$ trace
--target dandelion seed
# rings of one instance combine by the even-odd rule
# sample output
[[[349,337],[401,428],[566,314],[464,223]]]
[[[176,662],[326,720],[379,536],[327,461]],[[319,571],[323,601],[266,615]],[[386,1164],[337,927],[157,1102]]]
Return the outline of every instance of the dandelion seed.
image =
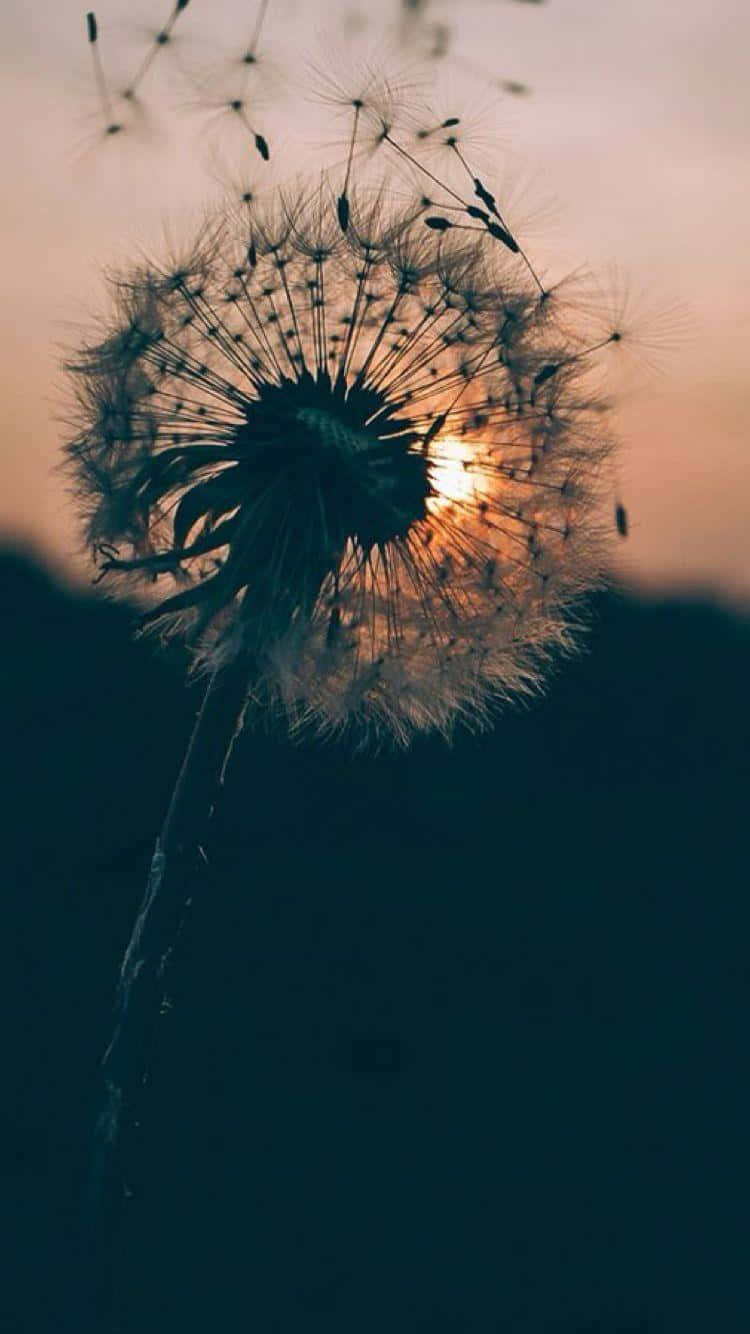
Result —
[[[200,96],[195,104],[202,110],[212,110],[215,114],[215,120],[226,123],[227,119],[231,120],[240,125],[243,131],[250,139],[256,152],[264,162],[268,162],[271,156],[268,140],[251,121],[247,101],[244,97],[232,97],[227,100],[217,100]]]
[[[392,127],[408,93],[408,86],[404,80],[387,80],[378,68],[363,63],[354,73],[350,81],[343,83],[321,68],[313,67],[314,82],[312,92],[315,100],[333,108],[338,115],[350,119],[345,141],[344,178],[337,200],[337,214],[341,231],[345,233],[348,229],[351,213],[350,184],[355,163],[363,157],[370,157],[382,149],[385,141],[384,127]]]
[[[428,58],[434,60],[442,60],[448,55],[451,45],[452,39],[452,35],[449,29],[443,24],[437,24],[432,27],[431,34],[432,40],[428,54]]]
[[[419,47],[427,61],[448,61],[452,64],[515,96],[523,95],[529,91],[528,86],[516,80],[499,78],[480,65],[455,52],[455,29],[449,21],[431,19],[430,15],[441,1],[444,8],[449,7],[458,14],[458,6],[454,0],[401,0],[400,7],[402,17],[400,32],[402,41]],[[545,0],[513,0],[514,3],[542,4]],[[462,0],[462,10],[468,7],[469,0]]]
[[[233,44],[229,51],[225,52],[212,67],[197,72],[190,80],[203,104],[217,108],[230,106],[237,100],[245,106],[257,107],[270,91],[283,81],[282,73],[261,49],[261,40],[269,10],[268,0],[260,0],[251,32],[244,43]]]
[[[94,75],[103,118],[105,135],[112,136],[123,131],[124,125],[116,120],[113,113],[111,96],[102,65],[98,42],[98,25],[94,12],[86,13],[87,35],[92,55]]]
[[[498,86],[504,91],[514,96],[521,97],[527,96],[531,91],[530,86],[516,79],[501,78],[496,80]]]
[[[360,99],[355,99],[353,106],[354,114],[343,188],[337,202],[337,208],[339,224],[342,232],[347,232],[350,215],[350,208],[348,193],[357,135],[363,104]]]
[[[601,328],[601,336],[582,352],[582,356],[609,346],[613,348],[621,362],[636,364],[640,372],[659,373],[663,368],[665,358],[691,339],[695,331],[693,318],[687,305],[680,302],[663,302],[652,292],[636,292],[629,281],[615,265],[581,304],[589,316],[592,326]]]

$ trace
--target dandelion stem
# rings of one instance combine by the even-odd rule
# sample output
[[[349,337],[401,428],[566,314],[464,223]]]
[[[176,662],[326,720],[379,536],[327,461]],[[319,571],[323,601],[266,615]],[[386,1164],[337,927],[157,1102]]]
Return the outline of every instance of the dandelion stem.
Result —
[[[95,1300],[100,1313],[112,1319],[117,1300],[116,1271],[131,1169],[133,1143],[148,1078],[149,1057],[164,997],[164,977],[195,891],[207,870],[202,846],[231,752],[242,726],[247,698],[248,664],[239,657],[210,678],[152,857],[146,888],[124,957],[116,987],[112,1035],[100,1064],[89,1183],[89,1220],[94,1248]]]

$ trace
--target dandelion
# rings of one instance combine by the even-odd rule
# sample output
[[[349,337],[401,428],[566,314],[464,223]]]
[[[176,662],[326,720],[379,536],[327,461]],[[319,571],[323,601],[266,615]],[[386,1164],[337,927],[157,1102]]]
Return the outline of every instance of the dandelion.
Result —
[[[585,387],[587,349],[563,338],[515,255],[492,248],[486,234],[435,233],[435,219],[416,207],[390,215],[382,197],[356,200],[344,234],[323,187],[300,202],[279,195],[211,231],[182,262],[144,266],[115,281],[116,315],[107,334],[76,357],[81,429],[67,450],[88,507],[87,535],[106,577],[139,583],[153,600],[142,621],[188,640],[196,667],[210,674],[238,656],[246,662],[249,693],[298,729],[387,733],[406,743],[420,729],[450,731],[458,719],[482,720],[493,703],[537,682],[536,661],[566,636],[565,609],[598,575],[600,556],[593,516],[599,467],[608,447],[597,399]]]
[[[113,1037],[103,1060],[92,1179],[92,1209],[103,1238],[112,1238],[124,1196],[128,1141],[143,1083],[143,1051],[161,1005],[164,972],[203,861],[209,811],[248,709],[283,720],[293,732],[392,738],[404,746],[418,733],[487,723],[499,704],[539,688],[546,659],[573,643],[578,599],[600,581],[603,559],[598,509],[600,475],[610,444],[599,396],[587,386],[591,359],[581,338],[564,332],[556,290],[541,288],[518,253],[495,243],[489,229],[435,228],[421,198],[394,207],[387,182],[375,191],[349,190],[347,228],[342,228],[336,190],[326,182],[249,199],[203,229],[193,245],[161,262],[142,263],[113,279],[113,313],[104,329],[69,360],[76,389],[76,430],[66,455],[86,512],[86,536],[109,586],[140,591],[143,625],[187,643],[195,671],[209,677],[206,694],[152,862],[147,889],[120,975]]]

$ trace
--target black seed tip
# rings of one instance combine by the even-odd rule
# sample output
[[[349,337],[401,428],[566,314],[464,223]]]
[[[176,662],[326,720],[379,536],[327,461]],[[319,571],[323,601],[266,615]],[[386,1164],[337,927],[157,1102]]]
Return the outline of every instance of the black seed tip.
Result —
[[[434,230],[442,232],[452,228],[453,224],[448,220],[442,217],[432,216],[425,219],[425,225]]]
[[[427,448],[437,435],[443,428],[447,419],[447,414],[439,414],[433,421],[425,434],[423,441],[423,448]]]
[[[485,225],[492,236],[499,240],[513,253],[519,253],[519,246],[510,233],[504,228],[498,224],[490,222]]]
[[[339,225],[343,233],[347,232],[350,216],[350,209],[349,202],[346,195],[341,195],[337,201],[337,213]]]
[[[499,217],[496,205],[495,197],[486,189],[478,178],[474,178],[474,182],[475,194],[479,197],[493,215]]]
[[[326,642],[328,647],[332,646],[338,637],[341,625],[341,615],[338,607],[334,607],[331,611],[326,636]]]
[[[257,251],[254,242],[251,240],[248,246],[247,257],[249,265],[254,269],[257,265]]]
[[[264,161],[268,161],[270,158],[270,151],[266,140],[261,134],[255,134],[255,145],[258,152]]]
[[[617,531],[620,537],[625,538],[628,536],[628,516],[625,507],[619,502],[615,508],[615,521]]]
[[[538,387],[553,377],[559,371],[559,364],[549,363],[542,368],[534,377],[534,385]]]
[[[89,42],[93,44],[97,41],[98,31],[96,18],[94,12],[88,12],[86,15],[87,33]]]

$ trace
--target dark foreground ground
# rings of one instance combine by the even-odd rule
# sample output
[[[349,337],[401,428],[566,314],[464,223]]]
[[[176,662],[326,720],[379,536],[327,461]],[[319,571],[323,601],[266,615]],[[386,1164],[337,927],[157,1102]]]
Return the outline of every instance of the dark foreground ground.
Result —
[[[251,735],[242,741],[213,851],[213,882],[190,916],[161,1033],[122,1266],[128,1334],[243,1331],[274,1334],[746,1334],[750,1327],[748,840],[750,626],[704,604],[643,603],[607,596],[597,601],[587,655],[559,670],[546,699],[509,717],[490,737],[366,760]],[[2,562],[4,802],[3,976],[7,986],[1,1140],[7,1167],[0,1322],[3,1334],[86,1331],[75,1298],[82,1256],[77,1223],[93,1074],[107,1031],[113,979],[141,891],[152,842],[196,704],[174,670],[131,641],[127,614],[90,597],[72,598],[30,562],[8,555]]]

